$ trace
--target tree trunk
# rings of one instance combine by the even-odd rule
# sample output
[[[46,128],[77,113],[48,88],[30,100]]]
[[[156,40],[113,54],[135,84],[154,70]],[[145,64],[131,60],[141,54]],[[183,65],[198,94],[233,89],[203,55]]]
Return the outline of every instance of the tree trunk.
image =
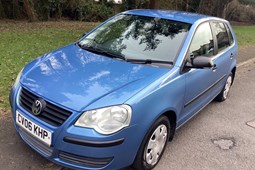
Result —
[[[161,0],[150,0],[149,8],[150,7],[152,9],[159,9],[159,1]]]
[[[24,0],[23,3],[24,1],[24,6],[26,14],[27,14],[29,21],[36,21],[37,19],[37,17],[36,16],[33,8],[29,2],[29,0]]]

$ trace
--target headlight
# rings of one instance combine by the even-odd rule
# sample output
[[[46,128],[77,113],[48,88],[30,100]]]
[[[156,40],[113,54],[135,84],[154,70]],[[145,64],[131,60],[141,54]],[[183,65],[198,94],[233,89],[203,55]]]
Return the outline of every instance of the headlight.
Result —
[[[81,127],[92,128],[99,133],[104,134],[111,134],[116,132],[120,130],[125,127],[129,126],[131,118],[132,112],[132,110],[130,106],[126,105],[117,105],[119,106],[114,106],[93,110],[84,112],[76,122],[75,125]]]
[[[15,88],[17,86],[20,80],[20,78],[22,74],[23,68],[18,74],[15,81],[13,85]]]

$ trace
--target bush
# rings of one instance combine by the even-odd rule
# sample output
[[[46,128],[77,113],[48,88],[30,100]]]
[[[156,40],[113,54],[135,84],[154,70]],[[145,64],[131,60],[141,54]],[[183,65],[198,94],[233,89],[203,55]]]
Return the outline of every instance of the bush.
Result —
[[[112,7],[107,5],[103,3],[102,4],[98,3],[94,3],[90,1],[92,3],[84,3],[81,8],[81,12],[80,15],[79,20],[86,21],[101,21],[105,20],[114,14],[113,8]]]
[[[63,7],[64,5],[68,0],[37,0],[33,0],[34,4],[35,4],[34,7],[38,15],[40,20],[49,20],[51,18],[57,18],[55,19],[61,18],[62,14]]]
[[[69,17],[72,19],[86,21],[102,21],[108,18],[114,14],[114,13],[111,2],[110,4],[104,2],[98,3],[91,0],[72,0],[67,2],[64,10],[63,11],[63,17]]]
[[[123,0],[123,4],[120,6],[120,10],[123,11],[129,10],[132,9],[144,8],[148,8],[149,4],[149,1],[147,0]]]

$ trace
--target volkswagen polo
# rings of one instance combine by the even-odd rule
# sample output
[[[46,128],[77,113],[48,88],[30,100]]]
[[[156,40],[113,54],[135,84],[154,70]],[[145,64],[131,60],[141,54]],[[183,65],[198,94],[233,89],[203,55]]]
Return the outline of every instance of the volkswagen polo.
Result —
[[[40,154],[51,161],[66,167],[77,169],[118,169],[132,165],[137,169],[152,169],[157,165],[165,149],[167,142],[172,140],[176,129],[180,127],[213,100],[223,101],[227,99],[229,91],[235,76],[237,57],[237,45],[236,38],[228,21],[218,18],[198,14],[176,11],[146,10],[131,10],[116,15],[84,35],[80,40],[64,47],[48,53],[28,63],[19,73],[10,93],[10,100],[15,128],[23,141]]]

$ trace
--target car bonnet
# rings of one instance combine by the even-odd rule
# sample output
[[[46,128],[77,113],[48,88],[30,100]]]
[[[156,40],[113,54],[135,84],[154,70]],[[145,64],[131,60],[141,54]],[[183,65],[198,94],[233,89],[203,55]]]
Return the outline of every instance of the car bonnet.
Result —
[[[131,88],[125,88],[125,95],[118,99],[118,103],[113,103],[109,102],[109,104],[120,104],[157,79],[169,71],[169,69],[164,68],[160,68],[144,65],[130,63],[116,59],[109,58],[104,56],[92,53],[82,49],[75,45],[70,45],[47,54],[42,60],[25,72],[21,80],[22,86],[43,98],[76,111],[82,111],[89,105],[117,90],[120,92],[123,87],[132,86]]]

